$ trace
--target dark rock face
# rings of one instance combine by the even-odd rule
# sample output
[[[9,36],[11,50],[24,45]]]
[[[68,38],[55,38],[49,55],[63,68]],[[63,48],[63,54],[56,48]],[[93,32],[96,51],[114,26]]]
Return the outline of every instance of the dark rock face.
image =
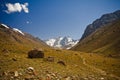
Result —
[[[116,12],[103,15],[102,17],[96,20],[91,24],[89,24],[85,30],[83,35],[82,36],[81,40],[88,36],[94,32],[99,28],[105,26],[114,21],[120,19],[120,10],[116,11]]]
[[[44,58],[44,54],[43,51],[36,50],[32,50],[28,52],[28,58]]]

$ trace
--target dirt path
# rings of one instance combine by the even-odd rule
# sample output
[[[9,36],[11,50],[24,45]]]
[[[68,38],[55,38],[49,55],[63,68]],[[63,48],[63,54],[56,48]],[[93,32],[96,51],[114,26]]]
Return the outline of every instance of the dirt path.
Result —
[[[95,67],[95,66],[87,64],[86,61],[86,60],[83,56],[79,55],[83,62],[83,64],[91,69],[95,70],[96,71],[102,75],[108,75],[108,76],[116,78],[116,79],[120,80],[120,77],[117,76],[113,74],[107,74],[107,72],[101,69]]]

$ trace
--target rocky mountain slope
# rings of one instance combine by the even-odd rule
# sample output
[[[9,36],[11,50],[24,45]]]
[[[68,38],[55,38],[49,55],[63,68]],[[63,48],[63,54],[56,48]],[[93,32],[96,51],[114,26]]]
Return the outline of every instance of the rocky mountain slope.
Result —
[[[120,19],[120,10],[116,11],[112,13],[105,14],[98,19],[93,22],[93,23],[88,25],[85,30],[83,35],[82,36],[81,40],[85,38],[97,30],[97,29],[107,25],[108,24],[116,20]]]
[[[68,37],[57,37],[59,38],[54,38],[46,40],[45,41],[46,44],[52,47],[62,49],[69,49],[78,43],[78,40],[73,40],[72,38]]]
[[[120,20],[118,20],[113,22],[112,22],[108,25],[105,26],[98,29],[90,35],[84,39],[79,42],[76,46],[71,49],[76,50],[77,50],[85,52],[88,52],[101,53],[105,55],[105,54],[111,56],[116,57],[120,57]]]
[[[23,32],[18,29],[14,28],[12,28],[4,24],[0,24],[0,51],[5,50],[7,50],[13,52],[17,51],[22,52],[23,52],[27,51],[31,49],[38,48],[38,47],[42,49],[49,48],[43,41],[37,38],[36,38],[29,34]]]

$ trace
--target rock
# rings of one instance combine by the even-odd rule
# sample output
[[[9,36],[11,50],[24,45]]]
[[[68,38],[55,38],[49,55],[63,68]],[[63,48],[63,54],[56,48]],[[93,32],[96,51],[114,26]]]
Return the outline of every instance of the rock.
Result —
[[[15,71],[14,74],[15,77],[18,77],[19,76],[18,71]]]
[[[64,76],[64,78],[63,76],[64,80],[75,80],[73,79],[69,76]]]
[[[71,80],[71,78],[70,77],[66,77],[65,80]]]
[[[12,58],[13,61],[17,61],[17,59],[16,58]]]
[[[14,71],[10,71],[9,73],[8,71],[9,75],[14,76],[15,75]]]
[[[52,56],[46,58],[43,60],[50,62],[54,62],[54,57],[50,57]]]
[[[63,61],[59,61],[56,63],[66,66],[65,62]]]
[[[3,72],[2,74],[3,76],[7,76],[9,74],[7,72]]]
[[[9,50],[5,49],[3,49],[2,52],[5,53],[9,53]]]
[[[26,80],[33,80],[35,79],[31,76],[27,76],[23,79]]]
[[[52,73],[51,72],[51,76],[56,77],[56,74]]]
[[[104,80],[103,76],[102,78],[101,76],[100,80]]]
[[[32,50],[28,52],[28,58],[44,58],[44,52],[36,49],[34,50]]]
[[[30,75],[36,76],[37,74],[37,73],[33,67],[28,67],[27,69],[27,73]]]
[[[28,67],[27,70],[32,71],[34,71],[34,68],[32,67]]]
[[[52,75],[48,74],[47,73],[46,80],[51,80],[51,76]]]

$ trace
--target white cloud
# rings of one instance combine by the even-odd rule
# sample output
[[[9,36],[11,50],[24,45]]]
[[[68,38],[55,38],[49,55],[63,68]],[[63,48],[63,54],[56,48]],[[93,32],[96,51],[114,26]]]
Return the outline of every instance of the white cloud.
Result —
[[[24,12],[29,13],[29,11],[27,7],[28,5],[28,3],[23,3],[25,4],[21,4],[22,8],[23,8]]]
[[[9,13],[20,12],[23,10],[25,13],[29,13],[29,10],[27,6],[28,6],[28,3],[20,4],[21,3],[10,4],[12,3],[8,3],[6,4],[7,10],[4,11],[9,14]]]

